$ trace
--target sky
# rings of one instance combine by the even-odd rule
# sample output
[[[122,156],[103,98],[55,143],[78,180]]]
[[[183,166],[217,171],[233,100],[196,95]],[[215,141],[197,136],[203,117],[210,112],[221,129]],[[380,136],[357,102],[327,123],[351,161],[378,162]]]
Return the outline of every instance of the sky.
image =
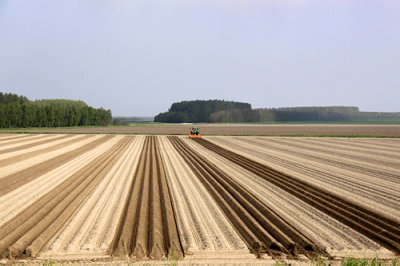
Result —
[[[301,106],[358,106],[363,111],[400,112],[400,0],[394,0],[133,0],[0,0],[0,91],[23,95],[31,99],[67,99],[82,100],[93,107],[111,109],[114,116],[152,116],[167,110],[173,102],[200,99],[221,99],[252,103],[253,108]]]

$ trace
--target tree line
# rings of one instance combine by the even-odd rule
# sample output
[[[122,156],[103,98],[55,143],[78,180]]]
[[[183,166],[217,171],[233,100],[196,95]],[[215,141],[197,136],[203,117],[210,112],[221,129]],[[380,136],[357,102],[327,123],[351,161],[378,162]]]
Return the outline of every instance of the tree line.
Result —
[[[30,101],[24,96],[8,93],[4,93],[0,92],[0,128],[15,128],[38,127],[60,127],[83,126],[105,126],[110,124],[112,117],[111,111],[100,108],[97,109],[89,106],[82,101],[66,100],[61,99],[51,100],[42,100]]]
[[[353,121],[400,121],[400,113],[380,112],[361,112],[358,107],[352,106],[326,106],[304,107],[274,108],[252,109],[250,104],[246,103],[230,102],[217,100],[201,101],[188,101],[172,104],[168,112],[161,113],[155,117],[155,122],[177,123],[188,122],[207,122],[211,123],[216,122],[220,123],[233,122],[303,122]]]
[[[154,117],[154,121],[157,122],[175,123],[192,122],[210,122],[210,117],[213,113],[226,110],[230,110],[234,109],[241,110],[251,110],[251,105],[247,103],[219,100],[196,100],[194,101],[185,101],[173,103],[167,112],[161,113]]]

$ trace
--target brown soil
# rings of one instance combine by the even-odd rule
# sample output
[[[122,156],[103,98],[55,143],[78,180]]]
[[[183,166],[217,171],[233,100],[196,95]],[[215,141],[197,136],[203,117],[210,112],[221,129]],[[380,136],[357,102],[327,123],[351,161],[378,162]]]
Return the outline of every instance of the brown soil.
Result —
[[[289,176],[257,162],[225,149],[204,139],[196,139],[195,141],[229,160],[258,175],[267,181],[287,191],[293,195],[310,204],[316,208],[339,220],[345,224],[358,231],[397,253],[400,253],[400,223],[390,219],[375,212],[339,197],[327,191],[314,186],[292,176]]]
[[[18,144],[33,140],[38,140],[49,137],[45,135],[31,136],[33,135],[24,135],[18,137],[12,138],[12,141],[0,142],[0,147],[8,146],[16,144]]]
[[[39,164],[30,167],[1,178],[0,181],[0,196],[1,196],[27,183],[61,165],[84,153],[111,138],[113,136],[105,136],[100,139],[96,140],[77,149],[67,153],[63,154]]]
[[[35,142],[19,146],[7,149],[0,150],[0,154],[2,154],[17,151],[30,148],[35,146],[45,144],[49,142],[50,141],[46,139],[44,140]],[[62,135],[51,139],[51,141],[59,140],[64,139],[69,137],[65,135]],[[45,138],[47,137],[45,134],[44,136],[40,136]]]
[[[168,258],[184,255],[183,263],[216,263],[263,264],[265,258],[280,255],[279,259],[293,258],[309,262],[303,255],[314,257],[315,251],[339,257],[352,256],[361,257],[377,255],[390,258],[399,253],[400,202],[398,198],[400,167],[400,138],[330,138],[238,137],[217,136],[204,138],[209,142],[191,140],[185,136],[178,137],[57,135],[30,135],[0,135],[0,148],[0,252],[9,257],[35,256],[37,260],[26,259],[17,261],[46,262],[48,258],[61,261],[94,262],[135,261],[166,264]],[[249,249],[261,258],[257,261]],[[220,148],[210,147],[209,143],[217,144]],[[13,260],[0,260],[7,263]]]
[[[110,248],[110,253],[116,257],[120,257],[133,256],[140,259],[149,257],[153,259],[159,259],[174,255],[174,256],[182,257],[182,250],[180,242],[169,190],[167,185],[166,176],[163,163],[160,156],[159,145],[156,137],[146,137],[146,139],[140,157],[137,169],[133,177],[134,180],[130,189],[114,240]]]
[[[69,140],[52,146],[37,150],[29,152],[25,152],[25,153],[14,156],[11,156],[5,159],[1,160],[0,161],[0,167],[2,167],[10,165],[16,162],[22,161],[49,152],[54,151],[58,149],[61,149],[67,146],[80,141],[85,138],[87,137],[85,136],[80,136],[80,137]],[[63,136],[58,138],[54,138],[50,140],[41,141],[37,143],[30,144],[24,145],[25,147],[24,149],[30,148],[39,145],[46,143],[46,144],[50,143],[54,141],[61,140],[66,138],[65,135]],[[0,151],[0,154],[2,154],[2,151]],[[72,134],[71,137],[73,136]],[[21,149],[16,149],[19,150]]]
[[[240,184],[252,193],[256,197],[273,210],[286,221],[312,240],[316,244],[326,250],[328,254],[335,257],[360,256],[357,254],[364,254],[361,256],[374,256],[378,253],[380,257],[385,256],[394,256],[394,253],[335,219],[329,216],[303,201],[274,185],[266,181],[262,178],[246,170],[240,166],[204,147],[196,142],[184,137],[180,137],[184,142],[197,152],[210,160]],[[222,145],[221,146],[255,160],[268,165],[268,163],[246,154],[244,149],[236,149],[232,143],[230,146]],[[207,137],[207,140],[215,142],[215,140],[223,138],[230,141],[239,137]],[[299,137],[294,139],[300,141]],[[258,144],[259,148],[264,146]],[[269,139],[272,137],[262,137]],[[254,145],[250,147],[253,150]],[[248,137],[240,137],[247,139]]]
[[[282,253],[295,256],[299,253],[313,256],[316,251],[323,252],[315,244],[282,219],[273,211],[257,199],[249,192],[205,158],[199,155],[177,137],[169,137],[170,140],[179,152],[201,181],[214,198],[225,215],[252,252],[259,257],[261,252],[266,252],[270,255],[274,256]]]
[[[140,136],[135,138],[132,144],[110,170],[91,194],[74,214],[71,218],[49,243],[49,244],[40,255],[42,257],[50,256],[55,253],[58,256],[96,256],[100,255],[108,257],[106,252],[110,245],[114,236],[127,194],[132,181],[132,175],[136,168],[145,137]],[[118,136],[105,144],[109,146],[123,138],[123,136]],[[92,151],[89,153],[96,154],[101,153],[107,149],[104,145],[97,148],[97,153]],[[83,158],[80,160],[88,161]],[[77,169],[81,169],[78,165]]]
[[[189,254],[196,256],[205,252],[216,252],[220,255],[222,250],[233,255],[233,252],[252,256],[245,244],[227,220],[218,206],[196,175],[185,162],[178,152],[172,145],[166,136],[159,137],[161,146],[160,150],[166,169],[169,186],[171,191],[174,209],[176,210],[176,218],[183,248],[184,249],[185,257]]]
[[[249,124],[234,124],[230,125],[224,124],[203,124],[195,125],[187,124],[173,125],[163,124],[150,125],[148,126],[116,127],[94,128],[49,129],[21,130],[11,130],[8,132],[28,132],[41,133],[45,132],[60,133],[73,133],[126,134],[155,134],[178,135],[189,135],[190,127],[195,126],[200,127],[201,135],[342,135],[385,136],[400,137],[400,125],[372,125],[326,124],[263,124],[259,125]]]
[[[18,257],[24,254],[31,256],[35,256],[51,238],[64,224],[98,183],[107,173],[108,171],[119,158],[132,141],[132,138],[125,138],[112,147],[109,151],[100,155],[90,163],[23,211],[18,215],[0,227],[0,254],[11,258]]]
[[[358,204],[373,209],[377,212],[389,216],[400,223],[400,202],[397,195],[400,188],[400,172],[399,163],[395,168],[382,165],[372,162],[366,163],[364,159],[369,158],[375,158],[381,161],[394,162],[399,161],[400,149],[397,153],[393,151],[389,152],[372,146],[361,149],[352,147],[365,139],[356,139],[294,138],[248,137],[209,137],[207,139],[227,149],[257,161],[262,164],[268,165],[277,170],[329,191]],[[308,147],[318,147],[328,152],[316,152],[301,148],[296,144],[301,144]],[[392,139],[370,139],[374,144],[385,143]],[[314,161],[315,157],[327,159],[331,162],[329,166],[320,160]],[[350,168],[344,170],[342,163],[354,165],[354,170]],[[354,157],[350,159],[345,157],[350,154],[356,154],[361,160]],[[312,157],[303,158],[303,154],[312,154]],[[332,145],[326,142],[334,140],[337,145]],[[382,175],[375,175],[377,169]],[[287,145],[279,144],[276,140],[280,143],[288,142]],[[296,151],[296,155],[292,155],[291,151]],[[388,177],[383,173],[389,172]],[[398,177],[391,177],[394,173]]]
[[[21,140],[29,136],[30,135],[2,135],[0,139],[0,142],[6,141],[9,142],[11,140]]]

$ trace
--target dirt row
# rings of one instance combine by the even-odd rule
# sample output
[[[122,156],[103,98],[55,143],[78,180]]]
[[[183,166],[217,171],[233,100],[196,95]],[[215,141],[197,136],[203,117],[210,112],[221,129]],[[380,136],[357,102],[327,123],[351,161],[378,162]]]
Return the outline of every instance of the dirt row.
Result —
[[[316,202],[305,199],[292,191],[299,188],[307,190],[296,183],[292,190],[282,186],[283,181],[276,183],[265,180],[265,170],[248,162],[253,161],[263,164],[274,158],[272,165],[275,169],[296,169],[290,173],[302,178],[306,174],[320,179],[319,186],[352,188],[357,194],[376,195],[368,199],[372,202],[383,200],[373,211],[379,214],[387,212],[395,216],[399,201],[396,192],[398,182],[382,176],[373,177],[376,172],[357,172],[352,169],[335,168],[333,162],[342,160],[349,165],[359,164],[380,172],[397,173],[396,162],[399,153],[396,149],[399,143],[393,139],[360,140],[353,145],[344,145],[343,140],[314,138],[214,137],[207,138],[225,149],[244,155],[245,159],[221,155],[186,137],[149,136],[53,135],[2,136],[0,141],[0,171],[0,194],[0,231],[0,255],[9,258],[35,257],[45,260],[51,257],[79,260],[85,259],[102,261],[178,258],[206,260],[220,258],[256,262],[250,251],[263,258],[295,258],[314,257],[318,254],[333,256],[394,254],[380,245],[398,252],[393,247],[357,228],[342,219],[349,217],[354,222],[357,216],[363,218],[363,214],[355,212],[338,217],[316,206]],[[391,228],[383,229],[376,227],[378,234],[399,233]],[[317,202],[334,203],[317,195]],[[321,160],[315,156],[327,157],[333,163],[328,167],[327,160]],[[367,229],[372,228],[361,221],[356,221]],[[379,162],[387,162],[385,166],[379,166]],[[308,191],[300,195],[314,195]],[[374,219],[369,222],[380,226]],[[393,242],[397,239],[387,235]]]
[[[144,258],[149,257],[155,259],[160,259],[169,256],[174,256],[181,257],[183,253],[174,214],[169,188],[167,182],[164,166],[160,156],[158,140],[153,135],[146,138],[140,157],[137,169],[133,177],[134,179],[130,188],[120,220],[119,224],[109,251],[112,256],[121,257],[128,257]]]
[[[249,252],[245,244],[232,227],[212,197],[207,191],[198,178],[173,146],[166,136],[160,136],[160,151],[166,168],[166,172],[170,186],[173,201],[176,212],[176,218],[183,248],[185,256],[191,255],[196,256],[200,254],[225,251],[228,254],[241,254],[242,257],[255,258]]]
[[[31,140],[27,139],[28,140],[22,140],[17,144],[13,145],[9,145],[5,147],[0,147],[0,160],[6,158],[12,157],[18,155],[24,154],[24,153],[33,151],[47,146],[52,143],[60,143],[67,140],[72,139],[78,135],[72,134],[71,133],[70,137],[66,137],[66,135],[48,135],[48,137],[43,139],[35,140],[36,139]],[[23,149],[22,146],[27,146]],[[85,135],[79,135],[80,136],[87,136]]]
[[[32,166],[5,176],[0,179],[0,196],[4,195],[9,192],[25,184],[46,173],[53,169],[58,167],[66,163],[76,157],[97,146],[113,137],[111,136],[105,136],[100,139],[94,141],[82,146],[79,148],[52,158],[48,160],[44,163],[38,164]]]
[[[93,258],[100,258],[109,257],[107,252],[116,231],[118,224],[131,183],[133,179],[133,174],[137,167],[145,137],[140,136],[135,138],[132,143],[121,157],[113,166],[104,178],[81,205],[71,218],[49,243],[48,247],[40,255],[40,257],[47,258],[53,254],[57,254],[58,257],[79,258],[83,256],[89,256]]]
[[[5,148],[3,147],[7,147],[7,148],[20,145],[21,142],[24,142],[34,140],[38,140],[46,138],[50,137],[49,136],[43,135],[38,135],[26,134],[28,135],[23,135],[15,137],[5,139],[1,141],[0,142],[0,148],[3,149]]]
[[[7,222],[0,227],[0,252],[4,257],[14,258],[24,256],[36,256],[63,225],[67,222],[70,217],[99,182],[107,173],[112,166],[121,156],[133,139],[132,137],[126,137],[113,146],[108,152],[101,154],[88,164],[62,183],[35,202],[12,219]]]
[[[332,144],[337,147],[342,147],[347,149],[352,148],[350,149],[360,150],[362,151],[366,149],[371,151],[373,150],[384,155],[388,152],[393,153],[399,155],[400,141],[396,138],[392,139],[388,138],[373,139],[369,138],[353,138],[355,139],[347,138],[343,139],[339,138],[329,138],[325,139],[315,138],[304,138],[305,141],[309,141],[312,140],[320,143],[327,144]]]
[[[28,183],[8,193],[0,198],[0,205],[2,206],[0,209],[0,226],[12,218],[38,200],[44,195],[52,190],[81,169],[88,163],[98,157],[98,155],[104,153],[121,140],[123,136],[116,136],[81,155],[35,179]]]
[[[312,165],[318,165],[315,170],[326,168],[335,169],[334,173],[339,173],[344,175],[333,178],[325,182],[335,185],[339,182],[350,191],[356,190],[365,196],[375,200],[379,197],[381,202],[387,204],[387,200],[392,201],[391,206],[396,209],[400,210],[400,203],[397,199],[400,181],[398,177],[400,176],[400,169],[398,169],[398,163],[393,162],[393,166],[389,167],[371,162],[360,162],[359,160],[346,158],[347,153],[342,152],[338,152],[335,156],[335,152],[331,150],[326,150],[326,152],[317,151],[311,151],[307,148],[290,142],[286,144],[285,141],[277,141],[273,140],[263,141],[254,141],[240,138],[240,141],[247,147],[259,147],[261,142],[262,147],[274,152],[284,154],[293,158],[301,158],[301,160],[310,162],[306,167],[309,172]],[[352,177],[348,177],[347,173],[351,173]],[[320,167],[321,164],[325,167]]]
[[[363,174],[339,168],[333,165],[328,165],[298,156],[294,156],[286,153],[279,149],[269,148],[273,146],[266,140],[250,143],[239,138],[213,137],[207,139],[227,149],[231,150],[260,163],[269,165],[275,169],[288,174],[302,179],[302,180],[333,192],[349,200],[362,205],[367,208],[371,208],[400,222],[400,202],[396,192],[400,189],[398,181],[390,179],[384,176],[378,176],[367,172]],[[299,138],[296,142],[303,142]]]
[[[4,166],[0,172],[0,178],[2,178],[15,173],[16,172],[41,164],[45,166],[44,162],[45,162],[56,157],[73,151],[77,149],[94,141],[98,141],[100,139],[104,137],[104,135],[90,135],[83,138],[78,141],[71,144],[61,149],[52,150],[52,151],[25,159],[20,161],[15,161],[12,165]],[[35,148],[31,148],[27,153],[35,150]],[[8,158],[6,153],[2,159]],[[50,141],[45,147],[51,146]],[[42,145],[36,147],[40,149]],[[80,136],[75,137],[80,139]],[[14,155],[10,155],[11,158]]]
[[[337,196],[327,191],[312,185],[292,176],[287,175],[269,167],[235,153],[203,139],[196,139],[197,142],[207,148],[261,177],[267,181],[281,188],[325,213],[331,216],[381,244],[387,248],[399,254],[400,254],[400,223],[380,214],[353,203]]]
[[[5,149],[0,150],[0,154],[8,153],[16,151],[24,150],[35,146],[48,143],[49,139],[46,135],[45,137],[47,137],[43,140],[23,145],[18,146],[13,148]],[[61,136],[56,136],[53,138],[50,139],[52,140],[59,140],[64,139],[69,137],[71,136],[65,135],[59,135]],[[42,137],[43,137],[43,136],[39,136]],[[37,141],[37,138],[36,139]]]
[[[174,125],[168,124],[150,124],[124,127],[80,128],[41,129],[36,129],[30,130],[24,129],[6,130],[9,132],[23,132],[46,133],[69,133],[102,134],[152,134],[175,135],[186,135],[190,132],[190,127],[195,126],[200,127],[202,135],[292,135],[296,136],[301,135],[326,135],[331,136],[335,135],[348,136],[354,135],[371,136],[383,136],[400,137],[400,125],[363,124],[198,124],[178,124]]]
[[[302,155],[315,155],[317,156],[316,160],[325,160],[324,163],[329,164],[335,164],[337,161],[345,159],[344,161],[351,163],[343,166],[343,167],[350,168],[354,171],[362,170],[365,168],[372,170],[378,170],[377,167],[382,171],[382,166],[386,168],[388,173],[395,173],[396,175],[400,174],[398,167],[398,163],[400,159],[400,156],[393,155],[385,158],[381,158],[373,153],[371,153],[371,147],[369,147],[368,153],[357,154],[341,149],[340,151],[337,146],[336,149],[328,149],[321,144],[319,145],[305,144],[300,141],[294,141],[293,139],[283,138],[268,139],[268,143],[273,143],[286,148],[286,152],[290,147],[292,151],[301,152]],[[361,165],[363,166],[360,168],[354,168],[354,165]],[[266,144],[266,139],[261,138],[256,139],[261,140]]]
[[[4,159],[0,156],[0,167],[8,166],[17,162],[23,161],[37,156],[55,151],[60,150],[68,146],[79,142],[88,137],[84,135],[83,136],[79,135],[72,135],[67,138],[54,138],[50,140],[46,139],[44,143],[38,143],[34,146],[30,147],[30,149],[25,149],[14,152],[4,154]]]
[[[304,151],[297,149],[293,149],[295,146],[278,143],[274,146],[279,150],[281,150],[285,153],[322,163],[326,165],[331,165],[336,167],[354,172],[361,174],[368,174],[385,178],[389,180],[396,180],[400,172],[396,168],[398,164],[394,161],[391,165],[390,162],[384,164],[390,164],[389,166],[382,164],[377,164],[381,167],[377,167],[376,163],[370,161],[368,162],[363,162],[359,159],[355,159],[345,158],[346,154],[335,156],[332,154],[328,157],[321,155],[321,152],[308,151]]]
[[[181,139],[193,149],[210,160],[264,203],[272,209],[280,216],[298,230],[306,235],[316,244],[324,249],[329,254],[333,256],[343,257],[350,256],[373,256],[378,253],[381,256],[393,256],[393,253],[366,237],[342,223],[320,211],[312,206],[274,185],[265,181],[264,179],[248,171],[236,164],[206,148],[194,141],[183,138]]]
[[[284,254],[294,256],[300,253],[308,256],[312,256],[323,251],[305,236],[299,232],[270,209],[250,193],[208,160],[200,155],[199,155],[177,137],[168,137],[173,145],[180,153],[186,162],[196,174],[202,183],[213,197],[232,225],[251,251],[258,257],[263,253],[267,253],[272,256]]]

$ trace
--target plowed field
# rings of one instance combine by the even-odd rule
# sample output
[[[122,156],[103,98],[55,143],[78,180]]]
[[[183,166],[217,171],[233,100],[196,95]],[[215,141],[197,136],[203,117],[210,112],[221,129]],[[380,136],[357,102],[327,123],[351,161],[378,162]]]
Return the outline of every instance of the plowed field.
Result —
[[[392,258],[400,255],[400,139],[293,138],[281,137],[209,137],[195,140],[174,136],[74,135],[0,135],[0,254],[3,262],[16,261],[38,262],[52,260],[63,262],[90,262],[175,261],[179,259],[183,264],[204,263],[265,264],[280,260],[299,260],[308,261],[321,257],[328,260],[340,259],[346,256]]]
[[[201,133],[205,135],[263,135],[268,136],[285,135],[290,136],[297,135],[320,136],[350,136],[354,135],[359,136],[377,136],[400,137],[400,124],[387,125],[383,124],[200,124]],[[95,134],[164,134],[187,135],[193,125],[189,124],[185,125],[181,124],[174,125],[166,124],[148,124],[146,125],[140,125],[125,127],[111,127],[89,128],[68,128],[46,129],[27,129],[6,130],[10,132],[53,133],[72,133]]]

